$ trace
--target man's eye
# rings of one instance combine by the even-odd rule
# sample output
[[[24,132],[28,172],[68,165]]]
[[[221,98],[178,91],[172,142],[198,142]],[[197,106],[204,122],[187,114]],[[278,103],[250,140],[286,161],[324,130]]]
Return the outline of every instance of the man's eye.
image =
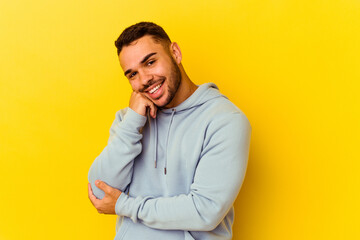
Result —
[[[153,64],[154,62],[155,64],[155,60],[152,60],[147,63],[148,66]]]
[[[134,77],[137,73],[138,72],[134,72],[130,74],[129,77],[130,78]]]

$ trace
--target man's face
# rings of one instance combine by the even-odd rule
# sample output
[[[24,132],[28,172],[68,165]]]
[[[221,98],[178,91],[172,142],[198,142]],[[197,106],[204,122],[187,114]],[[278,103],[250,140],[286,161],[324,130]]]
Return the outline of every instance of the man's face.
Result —
[[[181,73],[179,67],[170,53],[170,49],[167,50],[160,42],[155,42],[151,36],[145,36],[137,40],[136,40],[128,46],[123,47],[119,55],[120,64],[134,91],[141,93],[159,107],[168,108],[175,96],[181,81]]]

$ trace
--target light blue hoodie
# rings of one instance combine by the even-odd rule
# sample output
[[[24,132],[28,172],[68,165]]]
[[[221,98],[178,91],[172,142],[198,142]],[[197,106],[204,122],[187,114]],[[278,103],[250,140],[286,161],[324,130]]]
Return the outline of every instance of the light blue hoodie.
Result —
[[[234,216],[233,203],[241,187],[246,171],[249,151],[251,127],[245,115],[223,95],[219,93],[218,89],[212,82],[200,86],[191,96],[178,106],[172,109],[158,110],[156,119],[143,117],[129,108],[118,111],[110,130],[110,136],[108,144],[102,152],[95,160],[90,169],[88,178],[94,193],[98,198],[102,198],[105,194],[95,186],[94,181],[99,179],[114,187],[123,191],[116,203],[115,210],[118,216],[115,239],[138,240],[147,239],[151,240],[204,239],[231,239]]]

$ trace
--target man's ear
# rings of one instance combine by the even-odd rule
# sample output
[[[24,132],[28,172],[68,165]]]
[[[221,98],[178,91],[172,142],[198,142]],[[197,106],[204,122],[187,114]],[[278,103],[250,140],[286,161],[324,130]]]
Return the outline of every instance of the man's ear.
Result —
[[[182,54],[180,48],[176,42],[172,42],[170,45],[170,52],[173,58],[177,64],[180,64],[182,59]]]

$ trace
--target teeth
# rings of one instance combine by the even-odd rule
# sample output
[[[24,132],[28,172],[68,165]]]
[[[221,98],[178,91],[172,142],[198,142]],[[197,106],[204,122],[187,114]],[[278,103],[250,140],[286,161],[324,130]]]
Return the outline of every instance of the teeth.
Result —
[[[154,87],[154,88],[149,91],[150,94],[152,94],[156,92],[161,86],[163,84],[158,84],[158,85]]]

